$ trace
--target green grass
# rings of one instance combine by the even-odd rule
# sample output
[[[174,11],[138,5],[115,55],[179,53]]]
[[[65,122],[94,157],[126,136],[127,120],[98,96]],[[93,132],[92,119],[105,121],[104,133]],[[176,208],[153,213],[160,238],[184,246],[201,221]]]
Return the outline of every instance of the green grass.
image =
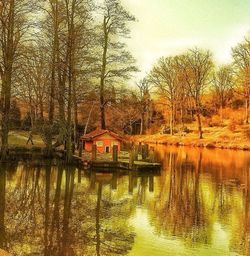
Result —
[[[9,145],[12,146],[23,146],[32,147],[32,146],[29,142],[29,145],[26,145],[27,139],[28,141],[29,132],[23,131],[11,131],[9,134]],[[33,135],[33,140],[34,146],[40,147],[44,147],[44,144],[40,136],[36,134]]]

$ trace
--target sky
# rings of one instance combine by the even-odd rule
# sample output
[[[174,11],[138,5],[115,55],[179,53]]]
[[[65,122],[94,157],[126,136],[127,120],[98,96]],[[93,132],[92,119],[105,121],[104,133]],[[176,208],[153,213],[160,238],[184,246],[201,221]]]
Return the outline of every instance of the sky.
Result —
[[[210,49],[213,53],[214,59],[218,65],[229,63],[231,59],[231,48],[244,39],[244,38],[250,30],[250,0],[122,0],[123,4],[132,14],[136,16],[137,20],[131,27],[131,37],[128,43],[128,47],[136,59],[138,67],[141,71],[135,76],[134,81],[144,77],[160,56],[169,56],[179,54],[190,48],[197,47],[206,49]]]

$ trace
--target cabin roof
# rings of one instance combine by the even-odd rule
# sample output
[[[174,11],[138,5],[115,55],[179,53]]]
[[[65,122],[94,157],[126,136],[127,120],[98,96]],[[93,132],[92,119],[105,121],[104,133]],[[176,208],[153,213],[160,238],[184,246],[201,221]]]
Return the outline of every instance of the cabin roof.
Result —
[[[81,140],[90,141],[94,140],[95,138],[100,136],[106,134],[106,133],[118,140],[122,141],[123,140],[122,137],[115,133],[109,130],[101,129],[97,129],[81,137]]]

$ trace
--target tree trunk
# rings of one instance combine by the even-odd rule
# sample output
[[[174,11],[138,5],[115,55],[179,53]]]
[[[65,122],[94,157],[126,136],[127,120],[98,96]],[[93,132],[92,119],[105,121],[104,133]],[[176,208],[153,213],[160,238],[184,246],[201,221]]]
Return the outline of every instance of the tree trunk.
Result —
[[[68,98],[67,115],[67,130],[66,147],[66,160],[69,164],[70,163],[72,156],[72,121],[71,123],[72,117],[72,73],[71,69],[69,69],[68,94]]]
[[[223,123],[223,111],[224,103],[223,105],[224,101],[224,97],[222,93],[221,92],[220,99],[220,115],[221,123]]]
[[[220,115],[221,123],[223,123],[223,104],[221,102],[220,111]]]
[[[173,103],[171,103],[170,118],[170,135],[173,135],[174,133],[174,107]]]
[[[44,117],[44,104],[42,99],[40,99],[39,109],[40,111],[40,117],[43,121]]]
[[[101,129],[106,129],[106,125],[105,114],[104,97],[102,96],[100,96],[100,107],[101,123]]]
[[[58,52],[57,55],[57,65],[58,82],[59,92],[58,99],[59,117],[60,124],[59,133],[58,139],[57,139],[59,144],[64,144],[65,139],[66,135],[65,107],[65,91],[66,75],[67,71],[65,67],[64,68],[62,73],[61,70],[61,66],[58,64],[61,62],[59,54],[59,50],[58,41],[57,43]]]
[[[1,148],[1,160],[6,160],[8,151],[8,144],[9,124],[9,117],[10,109],[11,89],[11,75],[12,71],[10,70],[6,71],[6,73],[2,82],[2,88],[3,92],[2,103],[2,115],[1,134],[1,143],[2,141]]]
[[[55,95],[56,77],[56,50],[55,45],[56,35],[54,35],[53,43],[53,47],[51,69],[51,80],[50,84],[49,101],[49,107],[48,116],[50,129],[52,130],[52,128],[54,120],[54,112],[55,108],[54,101]],[[45,136],[48,136],[46,148],[47,148],[47,155],[50,156],[51,156],[52,152],[52,133],[50,133]]]
[[[183,128],[184,126],[184,112],[183,101],[181,105],[181,109],[180,112],[181,110],[180,116],[181,114],[181,124]]]
[[[143,135],[145,131],[145,126],[144,128],[145,122],[145,113],[142,113],[141,116],[141,120],[140,131],[140,135]]]
[[[14,41],[15,14],[15,1],[11,0],[9,4],[8,18],[7,18],[3,34],[4,37],[3,41],[6,40],[2,47],[3,57],[3,67],[1,68],[2,78],[2,100],[1,104],[2,104],[1,108],[2,112],[1,137],[1,160],[6,160],[7,156],[8,148],[8,142],[9,124],[10,104],[11,96],[12,74],[15,50]]]
[[[249,99],[250,97],[248,96],[247,95],[245,102],[245,123],[248,124],[249,124],[249,109],[250,101],[249,103],[250,100]]]
[[[202,139],[203,137],[202,127],[201,120],[200,111],[198,111],[197,114],[197,120],[198,130],[199,138]]]
[[[84,137],[87,133],[87,132],[90,120],[92,112],[94,107],[94,103],[93,103],[90,110],[87,120],[87,121],[85,125],[84,132]]]
[[[66,60],[68,60],[68,96],[67,117],[67,130],[66,149],[66,159],[67,163],[70,163],[72,158],[73,153],[72,150],[72,116],[73,94],[73,84],[75,80],[75,42],[74,33],[75,29],[74,24],[75,2],[74,0],[72,3],[71,9],[71,13],[69,16],[69,6],[67,6],[67,12],[68,32],[67,45],[67,49]]]
[[[78,107],[76,93],[76,82],[75,77],[74,75],[73,85],[72,83],[73,87],[73,103],[74,119],[74,141],[75,145],[78,145]]]
[[[5,197],[6,183],[6,172],[7,166],[4,165],[4,166],[0,173],[0,246],[2,249],[6,247],[6,238],[5,221],[5,207],[6,201]]]
[[[101,129],[106,129],[105,108],[105,100],[104,96],[105,82],[105,77],[107,61],[108,42],[108,34],[106,24],[106,19],[105,17],[103,23],[104,41],[103,50],[102,63],[102,67],[100,81],[100,121]]]

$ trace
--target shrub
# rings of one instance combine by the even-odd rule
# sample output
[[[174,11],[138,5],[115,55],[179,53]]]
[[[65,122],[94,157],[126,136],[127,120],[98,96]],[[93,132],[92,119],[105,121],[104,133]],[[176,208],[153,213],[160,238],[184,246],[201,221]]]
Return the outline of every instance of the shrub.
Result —
[[[205,126],[212,127],[223,127],[224,125],[222,121],[221,123],[221,119],[219,115],[215,115],[210,118],[205,118],[203,119],[203,123]]]
[[[247,128],[244,132],[244,133],[248,140],[249,138],[250,140],[250,128]]]
[[[228,126],[228,129],[233,132],[236,130],[236,124],[232,121],[231,121]]]
[[[237,99],[233,101],[232,104],[232,108],[236,110],[237,109],[238,109],[244,105],[244,101],[241,99]]]
[[[211,119],[211,127],[218,126],[222,126],[222,124],[221,119],[219,115],[214,115]]]
[[[189,133],[192,131],[186,126],[182,127],[179,129],[179,132],[185,133]]]
[[[222,140],[230,140],[230,137],[227,135],[221,135],[219,138]]]
[[[19,129],[21,125],[21,112],[19,107],[18,106],[16,101],[15,100],[11,102],[10,111],[10,129]]]

